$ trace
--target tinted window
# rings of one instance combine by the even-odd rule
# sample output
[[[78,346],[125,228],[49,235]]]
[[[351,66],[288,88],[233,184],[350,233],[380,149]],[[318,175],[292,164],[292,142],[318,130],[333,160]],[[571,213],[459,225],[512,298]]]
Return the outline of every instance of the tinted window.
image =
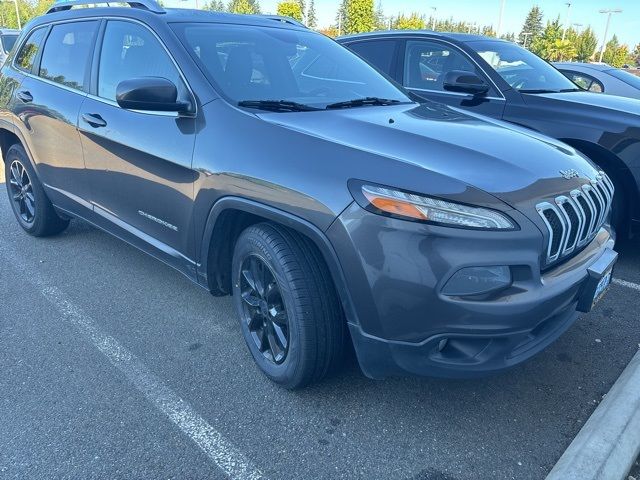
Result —
[[[2,47],[5,53],[9,53],[12,49],[13,48],[18,37],[17,35],[4,35],[1,37]]]
[[[574,83],[584,90],[585,90],[597,93],[602,93],[604,89],[603,85],[597,80],[589,75],[573,71],[561,70],[564,75]]]
[[[88,67],[91,56],[95,34],[98,26],[98,21],[69,23],[56,25],[52,28],[44,47],[40,68],[39,76],[70,87],[81,90],[88,90]]]
[[[117,21],[110,21],[107,25],[105,32],[100,59],[98,82],[98,96],[115,101],[117,86],[121,81],[141,77],[162,77],[171,81],[177,86],[180,98],[184,98],[186,89],[174,64],[158,40],[149,30],[142,26],[131,22]]]
[[[348,45],[349,48],[370,63],[383,72],[389,75],[391,74],[392,63],[397,42],[389,40],[378,40],[380,41],[360,42],[353,43]]]
[[[606,74],[607,73],[632,86],[640,90],[640,76],[633,75],[633,74],[623,70],[617,69],[613,69],[611,70],[607,70]]]
[[[41,28],[32,32],[25,43],[24,43],[16,57],[15,65],[22,70],[30,72],[33,66],[34,61],[46,33],[46,28]]]
[[[409,101],[407,97],[363,60],[333,41],[314,32],[262,27],[245,28],[241,25],[203,24],[177,24],[173,25],[187,47],[222,94],[235,103],[246,100],[281,100],[298,102],[322,109],[332,103],[368,97],[379,97],[405,102]]]
[[[482,75],[467,56],[458,50],[447,45],[435,42],[421,41],[407,41],[405,60],[404,83],[406,87],[430,90],[445,91],[443,86],[446,73],[453,71],[459,71],[472,72],[477,75]]]
[[[536,93],[570,91],[578,89],[575,85],[561,73],[548,63],[528,50],[513,43],[502,41],[473,41],[466,44],[473,49],[512,87],[524,93]]]

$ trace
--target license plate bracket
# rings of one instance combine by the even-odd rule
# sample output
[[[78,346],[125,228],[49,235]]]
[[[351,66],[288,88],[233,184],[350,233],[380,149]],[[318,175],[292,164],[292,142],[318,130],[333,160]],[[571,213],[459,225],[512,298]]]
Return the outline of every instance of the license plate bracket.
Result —
[[[606,293],[611,283],[613,270],[618,257],[617,253],[610,249],[606,249],[599,259],[588,269],[588,279],[586,280],[584,288],[579,300],[577,310],[583,312],[589,312],[594,306]]]

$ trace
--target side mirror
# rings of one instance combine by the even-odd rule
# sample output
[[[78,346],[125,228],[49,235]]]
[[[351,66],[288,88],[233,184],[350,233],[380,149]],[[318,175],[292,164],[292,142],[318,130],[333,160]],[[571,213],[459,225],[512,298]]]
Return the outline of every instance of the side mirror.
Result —
[[[187,102],[177,101],[177,88],[174,83],[167,79],[160,77],[140,77],[122,81],[117,85],[116,92],[116,101],[121,108],[132,110],[184,113],[190,111],[191,105]]]
[[[473,72],[457,71],[454,70],[446,73],[443,85],[444,90],[463,93],[467,93],[477,95],[486,94],[489,90],[490,86]]]

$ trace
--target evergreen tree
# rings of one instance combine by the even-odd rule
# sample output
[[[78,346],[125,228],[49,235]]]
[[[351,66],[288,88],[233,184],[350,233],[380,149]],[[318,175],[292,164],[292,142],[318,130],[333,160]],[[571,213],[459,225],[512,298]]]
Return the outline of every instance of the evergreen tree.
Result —
[[[615,34],[612,39],[606,44],[605,50],[603,58],[603,62],[604,62],[614,67],[619,68],[623,66],[627,62],[629,55],[628,46],[620,44],[618,39]]]
[[[515,33],[508,33],[500,36],[501,39],[511,42],[515,43],[516,42],[516,38]]]
[[[377,30],[383,30],[387,29],[387,24],[386,17],[385,17],[381,0],[379,0],[375,11],[376,29]]]
[[[206,3],[203,7],[204,10],[213,11],[224,12],[226,11],[226,7],[222,1],[220,0],[213,0],[208,3]]]
[[[423,16],[418,13],[414,12],[407,16],[403,14],[399,14],[394,20],[392,24],[392,29],[403,30],[420,30],[425,28],[425,20]]]
[[[307,26],[312,29],[318,28],[317,27],[317,18],[315,8],[314,0],[310,0],[309,7],[307,13],[306,20],[307,18]]]
[[[261,12],[258,0],[230,0],[227,10],[231,13],[244,14],[260,14]]]
[[[289,17],[299,21],[303,21],[303,13],[300,6],[299,2],[295,1],[281,1],[277,6],[277,14],[281,16]]]
[[[597,39],[591,27],[589,27],[578,35],[575,42],[576,48],[576,60],[580,62],[588,62],[592,57],[597,48]]]
[[[551,51],[555,49],[554,45],[557,40],[561,40],[562,36],[562,29],[559,16],[555,21],[548,21],[546,26],[542,34],[530,43],[530,50],[534,53],[547,60]]]
[[[632,54],[632,56],[635,62],[636,67],[640,67],[640,43],[638,44],[637,44]]]
[[[349,34],[368,32],[374,30],[376,24],[375,19],[374,3],[373,0],[348,0],[347,4],[346,21],[343,22],[343,27],[344,33]]]
[[[345,25],[347,21],[348,10],[347,5],[348,7],[349,0],[342,0],[340,5],[336,14],[335,26],[339,33],[339,36],[345,32]]]
[[[535,40],[543,33],[543,13],[538,5],[534,5],[527,15],[517,42],[523,45],[527,37],[527,45],[532,45]],[[524,35],[528,33],[530,35]]]

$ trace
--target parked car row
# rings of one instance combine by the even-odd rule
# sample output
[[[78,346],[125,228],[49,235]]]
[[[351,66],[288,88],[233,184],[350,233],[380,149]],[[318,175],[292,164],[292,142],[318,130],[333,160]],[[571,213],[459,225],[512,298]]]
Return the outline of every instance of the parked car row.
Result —
[[[484,375],[519,364],[549,346],[606,292],[617,257],[610,219],[612,207],[620,226],[637,217],[639,121],[637,103],[581,92],[557,70],[511,44],[482,38],[414,33],[358,36],[339,40],[386,74],[334,41],[289,19],[166,9],[151,0],[135,0],[126,7],[73,8],[96,0],[57,3],[26,27],[0,73],[0,136],[9,198],[18,223],[29,235],[44,236],[62,232],[72,218],[82,218],[167,263],[215,295],[233,295],[241,332],[256,363],[269,378],[287,388],[298,388],[320,379],[339,367],[348,342],[352,342],[363,372],[372,379],[405,373],[453,377]]]
[[[640,77],[627,70],[614,68],[606,64],[567,62],[562,63],[558,62],[553,65],[572,81],[585,90],[593,92],[632,98],[636,99],[640,99]]]

